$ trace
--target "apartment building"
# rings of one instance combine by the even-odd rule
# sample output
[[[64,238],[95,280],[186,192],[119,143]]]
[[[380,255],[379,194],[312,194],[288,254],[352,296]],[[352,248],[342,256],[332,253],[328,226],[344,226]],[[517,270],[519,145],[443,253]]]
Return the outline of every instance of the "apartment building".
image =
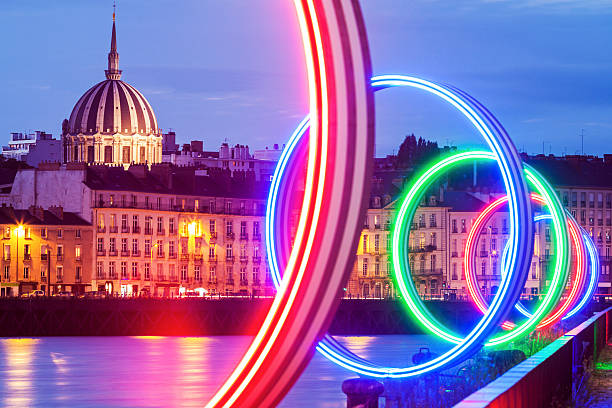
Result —
[[[92,225],[73,213],[66,212],[60,207],[52,207],[47,210],[37,207],[32,207],[28,210],[17,210],[10,207],[0,207],[0,220],[2,253],[0,274],[0,296],[17,296],[39,289],[49,295],[66,290],[78,294],[89,289],[93,261],[92,246],[93,234]]]

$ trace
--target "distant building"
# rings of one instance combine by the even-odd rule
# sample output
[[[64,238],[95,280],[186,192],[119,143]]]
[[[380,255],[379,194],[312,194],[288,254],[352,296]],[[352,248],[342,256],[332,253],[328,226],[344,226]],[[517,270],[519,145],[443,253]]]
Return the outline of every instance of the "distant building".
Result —
[[[182,150],[177,152],[163,155],[163,162],[167,163],[171,163],[177,166],[191,166],[209,168],[216,168],[230,171],[232,175],[235,174],[253,174],[256,181],[270,181],[276,166],[276,160],[264,159],[258,159],[251,155],[248,146],[237,144],[231,148],[227,143],[223,143],[218,151],[204,151],[202,141],[192,141],[191,144],[184,144]]]
[[[93,238],[92,225],[74,214],[65,212],[61,207],[54,207],[44,210],[40,207],[32,207],[27,210],[17,210],[10,207],[0,207],[0,221],[2,254],[0,271],[1,275],[0,296],[16,296],[39,289],[48,295],[62,291],[68,291],[76,294],[83,293],[91,284],[91,274],[93,262],[92,246]]]
[[[167,133],[162,134],[162,154],[165,155],[175,153],[179,151],[179,146],[176,142],[176,134],[174,131],[170,131]]]
[[[25,162],[29,165],[36,167],[39,163],[61,161],[61,141],[53,138],[52,135],[43,131],[37,131],[34,133],[11,133],[11,138],[7,146],[2,146],[2,156],[7,159],[14,159]]]
[[[255,150],[254,155],[253,153],[253,158],[257,160],[273,161],[275,162],[279,160],[282,153],[284,149],[285,145],[280,148],[278,144],[274,144],[271,149],[267,146],[263,149],[259,150]]]

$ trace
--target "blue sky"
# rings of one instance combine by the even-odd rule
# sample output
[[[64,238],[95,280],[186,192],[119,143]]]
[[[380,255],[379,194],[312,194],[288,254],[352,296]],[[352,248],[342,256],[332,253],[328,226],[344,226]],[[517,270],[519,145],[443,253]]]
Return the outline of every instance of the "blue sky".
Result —
[[[612,15],[612,0],[362,0],[368,31],[375,74],[404,73],[454,85],[472,94],[492,110],[506,127],[519,149],[532,153],[573,154],[580,151],[580,130],[585,129],[585,154],[612,153]],[[306,112],[308,106],[303,53],[291,0],[119,0],[117,14],[118,48],[123,79],[139,89],[152,105],[163,130],[174,129],[181,143],[193,139],[203,139],[207,149],[216,149],[222,141],[247,144],[254,148],[284,142]],[[0,5],[0,34],[4,41],[0,71],[0,142],[5,144],[11,131],[45,130],[57,135],[63,118],[68,117],[79,96],[103,78],[110,38],[112,0],[1,0]],[[407,133],[457,145],[482,143],[464,119],[441,102],[411,89],[393,89],[377,95],[377,155],[392,153]]]

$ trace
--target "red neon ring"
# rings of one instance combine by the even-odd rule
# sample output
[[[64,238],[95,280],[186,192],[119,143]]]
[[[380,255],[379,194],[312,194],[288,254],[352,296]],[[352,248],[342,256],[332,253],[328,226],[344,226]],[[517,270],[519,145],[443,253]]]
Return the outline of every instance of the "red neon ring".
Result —
[[[488,305],[476,283],[476,276],[474,270],[472,253],[474,252],[476,240],[485,224],[490,218],[501,206],[507,202],[507,196],[503,196],[489,204],[479,215],[471,228],[466,241],[465,252],[464,274],[469,293],[471,298],[479,310],[484,314],[488,308]],[[542,329],[552,324],[560,319],[578,299],[578,296],[585,284],[586,275],[585,266],[585,249],[582,241],[579,236],[577,223],[573,218],[569,217],[568,222],[570,233],[577,255],[575,279],[574,280],[569,295],[558,309],[539,324],[536,329]],[[532,193],[531,199],[540,204],[546,204],[544,198],[538,194]],[[507,321],[502,324],[502,329],[509,330],[515,327],[514,323]]]

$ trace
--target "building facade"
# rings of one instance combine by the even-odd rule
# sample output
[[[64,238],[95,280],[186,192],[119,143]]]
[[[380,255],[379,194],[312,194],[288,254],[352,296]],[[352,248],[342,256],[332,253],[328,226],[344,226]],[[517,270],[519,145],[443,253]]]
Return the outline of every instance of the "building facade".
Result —
[[[62,207],[53,207],[47,210],[33,207],[28,210],[16,210],[11,207],[0,207],[0,220],[2,252],[0,274],[0,296],[18,296],[33,290],[41,290],[48,295],[64,291],[80,294],[89,289],[91,284],[93,259],[92,251],[93,233],[91,224],[72,213],[63,212]]]

